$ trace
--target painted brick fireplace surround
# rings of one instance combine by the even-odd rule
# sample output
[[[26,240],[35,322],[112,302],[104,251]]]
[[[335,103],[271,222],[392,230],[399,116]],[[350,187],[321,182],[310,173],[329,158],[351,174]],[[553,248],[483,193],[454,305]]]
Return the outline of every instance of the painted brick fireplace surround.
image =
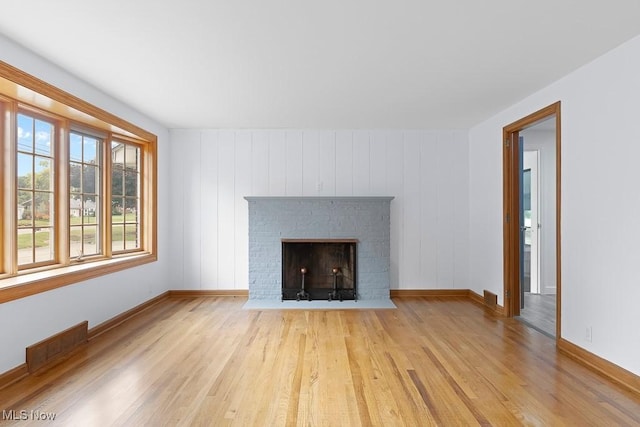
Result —
[[[393,197],[245,197],[249,205],[249,300],[280,300],[282,295],[282,239],[357,239],[357,288],[359,300],[380,300],[389,299],[390,287],[390,204]]]

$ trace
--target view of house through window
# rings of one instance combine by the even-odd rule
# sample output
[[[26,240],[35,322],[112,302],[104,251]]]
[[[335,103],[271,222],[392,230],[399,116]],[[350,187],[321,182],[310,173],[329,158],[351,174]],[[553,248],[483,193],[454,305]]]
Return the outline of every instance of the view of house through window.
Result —
[[[111,145],[112,163],[111,195],[112,251],[114,252],[138,249],[140,244],[140,149],[137,145],[114,141]]]
[[[17,217],[18,267],[24,269],[58,261],[56,237],[60,238],[56,217],[60,214],[68,216],[69,235],[68,259],[82,261],[87,257],[93,257],[110,253],[117,254],[141,249],[142,205],[142,189],[143,146],[126,140],[115,139],[112,135],[98,130],[86,131],[69,130],[68,140],[57,140],[58,127],[53,120],[40,119],[36,114],[18,113],[16,123]],[[68,172],[68,191],[56,190],[56,176]],[[68,197],[69,203],[67,212],[56,212],[56,199]],[[60,164],[55,152],[69,153],[65,164]],[[109,237],[105,238],[104,218],[111,225]],[[104,149],[110,150],[110,162],[104,165]],[[104,181],[110,186],[110,201],[104,194]],[[110,245],[107,251],[105,244]]]
[[[70,232],[69,236],[70,242],[70,257],[78,259],[87,256],[102,254],[101,203],[101,156],[103,140],[96,137],[76,132],[71,132],[69,142],[69,178],[70,198],[69,213]]]
[[[104,254],[103,217],[107,215],[111,218],[110,252],[117,253],[141,249],[141,184],[142,150],[138,144],[106,138],[86,132],[70,130],[68,141],[68,167],[69,185],[68,189],[69,247],[68,257],[73,260]],[[22,269],[56,260],[56,191],[55,178],[58,165],[56,159],[56,127],[54,123],[21,112],[17,117],[17,181],[18,203],[17,207],[18,249],[18,264]],[[110,210],[106,213],[102,206],[104,198],[102,187],[104,170],[102,153],[106,146],[110,146],[111,156],[110,171]]]

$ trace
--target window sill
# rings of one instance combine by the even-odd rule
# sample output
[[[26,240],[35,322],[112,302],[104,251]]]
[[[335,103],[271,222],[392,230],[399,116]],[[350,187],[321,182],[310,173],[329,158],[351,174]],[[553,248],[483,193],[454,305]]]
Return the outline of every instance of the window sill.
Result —
[[[156,261],[157,257],[153,254],[145,253],[116,258],[107,260],[90,262],[26,274],[0,279],[0,304],[6,302],[26,297],[97,277]]]

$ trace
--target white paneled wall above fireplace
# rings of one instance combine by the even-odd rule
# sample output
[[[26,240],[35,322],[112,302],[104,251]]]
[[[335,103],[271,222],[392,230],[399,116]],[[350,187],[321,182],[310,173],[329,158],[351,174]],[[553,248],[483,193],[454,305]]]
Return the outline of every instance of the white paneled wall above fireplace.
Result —
[[[248,289],[248,206],[244,196],[395,196],[391,206],[391,289],[454,289],[469,288],[468,267],[468,140],[466,131],[292,130],[172,130],[171,135],[171,209],[172,289]]]

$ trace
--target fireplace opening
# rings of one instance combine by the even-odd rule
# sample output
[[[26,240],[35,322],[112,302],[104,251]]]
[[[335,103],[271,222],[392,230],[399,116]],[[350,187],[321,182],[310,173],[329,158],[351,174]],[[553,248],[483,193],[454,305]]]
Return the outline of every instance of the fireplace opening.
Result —
[[[303,239],[282,239],[282,300],[357,300],[356,277],[356,239]]]

